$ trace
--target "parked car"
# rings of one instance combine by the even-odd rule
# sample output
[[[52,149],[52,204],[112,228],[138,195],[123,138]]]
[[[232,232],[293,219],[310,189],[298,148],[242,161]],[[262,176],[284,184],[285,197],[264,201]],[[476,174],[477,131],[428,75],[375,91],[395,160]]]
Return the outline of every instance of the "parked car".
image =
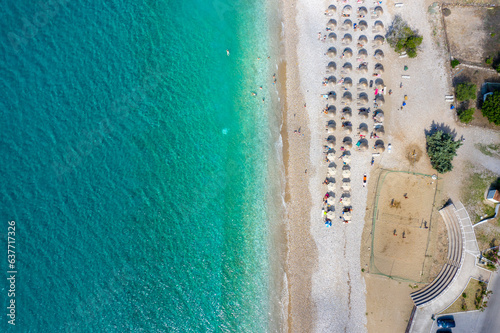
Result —
[[[437,319],[437,326],[443,328],[454,328],[455,326],[455,322],[453,318],[451,317],[441,317]]]

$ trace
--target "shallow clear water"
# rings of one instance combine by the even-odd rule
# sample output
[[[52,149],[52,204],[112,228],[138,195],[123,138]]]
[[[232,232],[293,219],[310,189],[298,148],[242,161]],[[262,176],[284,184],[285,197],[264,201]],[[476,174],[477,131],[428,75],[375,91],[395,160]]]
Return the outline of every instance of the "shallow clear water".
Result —
[[[90,2],[62,0],[35,4],[24,0],[6,4],[0,16],[2,55],[0,62],[1,148],[2,152],[0,194],[1,248],[6,248],[7,220],[17,221],[16,243],[17,277],[16,293],[17,319],[15,328],[3,321],[1,330],[44,332],[69,331],[219,331],[268,332],[277,305],[270,264],[273,255],[272,224],[278,215],[273,198],[280,193],[276,171],[277,110],[270,109],[272,85],[270,60],[269,17],[264,0],[214,1],[135,1]],[[8,285],[3,279],[0,292],[7,294]],[[2,271],[7,272],[7,261],[0,257]],[[1,295],[4,310],[9,299]]]

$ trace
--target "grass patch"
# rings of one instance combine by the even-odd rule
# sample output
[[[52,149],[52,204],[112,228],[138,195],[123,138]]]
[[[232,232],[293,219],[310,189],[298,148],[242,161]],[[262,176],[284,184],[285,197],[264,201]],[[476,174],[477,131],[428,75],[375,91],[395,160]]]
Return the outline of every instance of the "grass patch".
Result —
[[[500,155],[500,144],[491,144],[487,145],[483,144],[475,144],[475,147],[482,153],[487,156]]]
[[[461,200],[472,218],[474,223],[479,221],[481,217],[490,212],[489,207],[491,206],[484,204],[485,196],[484,198],[485,192],[497,179],[496,175],[488,171],[478,172],[472,171],[472,174],[469,175],[464,182],[461,191]]]
[[[488,294],[487,290],[487,284],[483,282],[474,279],[470,279],[467,286],[460,297],[447,309],[440,314],[445,314],[461,312],[469,311],[474,310],[479,310],[486,306],[488,302],[483,301],[483,297]]]

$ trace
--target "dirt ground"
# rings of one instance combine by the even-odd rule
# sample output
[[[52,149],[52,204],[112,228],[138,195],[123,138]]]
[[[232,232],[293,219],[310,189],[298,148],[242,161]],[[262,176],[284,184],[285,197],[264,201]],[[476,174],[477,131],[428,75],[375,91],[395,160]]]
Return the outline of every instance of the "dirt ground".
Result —
[[[489,30],[486,19],[490,10],[484,7],[449,7],[451,14],[444,18],[446,26],[446,30],[451,53],[453,57],[460,60],[478,64],[484,64],[485,60],[493,50],[491,44],[498,43],[499,36],[495,34],[492,38],[492,34]]]
[[[424,262],[426,258],[431,228],[431,218],[437,182],[429,177],[401,172],[387,172],[382,174],[380,191],[378,195],[377,214],[375,225],[372,266],[370,270],[378,271],[383,274],[417,282],[421,282],[423,271]]]
[[[378,301],[374,302],[367,301],[367,312],[368,332],[404,332],[406,328],[413,306],[413,302],[409,296],[397,297],[393,297],[396,295],[409,295],[412,291],[408,284],[377,275],[365,274],[365,280],[369,293],[368,297]]]

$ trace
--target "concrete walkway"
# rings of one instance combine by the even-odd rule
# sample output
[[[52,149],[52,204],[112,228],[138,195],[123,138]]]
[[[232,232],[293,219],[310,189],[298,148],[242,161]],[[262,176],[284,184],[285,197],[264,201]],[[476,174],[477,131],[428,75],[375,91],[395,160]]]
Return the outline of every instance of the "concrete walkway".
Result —
[[[464,240],[465,255],[460,268],[454,279],[442,294],[427,304],[417,309],[410,332],[415,333],[425,332],[426,333],[431,331],[433,324],[432,316],[441,312],[451,305],[460,296],[467,285],[470,278],[474,278],[484,281],[489,281],[492,272],[476,266],[477,258],[480,253],[471,221],[467,212],[461,202],[455,201],[455,213],[459,219],[462,236]]]

